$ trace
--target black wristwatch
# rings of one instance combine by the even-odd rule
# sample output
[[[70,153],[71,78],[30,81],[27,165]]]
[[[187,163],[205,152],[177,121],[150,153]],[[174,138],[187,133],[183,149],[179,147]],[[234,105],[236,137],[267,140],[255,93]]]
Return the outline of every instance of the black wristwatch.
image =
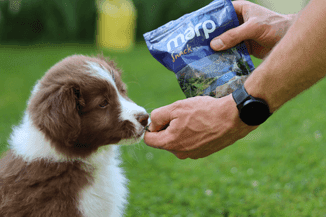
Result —
[[[246,124],[250,126],[256,126],[261,124],[266,121],[271,114],[269,108],[268,104],[263,99],[257,98],[254,97],[248,94],[243,85],[232,93],[233,98],[235,101],[237,105],[237,107],[239,111],[239,116],[242,121]]]

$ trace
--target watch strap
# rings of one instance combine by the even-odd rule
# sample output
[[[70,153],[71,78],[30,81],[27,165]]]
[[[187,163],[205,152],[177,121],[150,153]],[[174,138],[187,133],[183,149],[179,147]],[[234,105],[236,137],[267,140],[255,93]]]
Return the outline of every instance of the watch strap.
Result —
[[[241,86],[241,87],[235,90],[232,94],[233,98],[237,105],[237,107],[240,111],[243,104],[245,101],[253,98],[252,96],[248,94],[244,87],[244,85]]]

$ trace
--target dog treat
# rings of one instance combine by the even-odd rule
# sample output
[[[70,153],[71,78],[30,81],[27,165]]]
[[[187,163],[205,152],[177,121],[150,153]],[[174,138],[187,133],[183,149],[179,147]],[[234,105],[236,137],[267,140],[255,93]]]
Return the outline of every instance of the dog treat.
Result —
[[[147,125],[144,129],[146,130],[144,131],[151,132],[149,129],[149,126],[151,125]]]
[[[174,21],[172,21],[150,32],[144,34],[145,41],[152,56],[167,68],[175,73],[179,84],[186,97],[192,97],[202,95],[206,95],[216,97],[221,97],[231,93],[243,84],[248,75],[254,70],[254,66],[244,43],[243,42],[228,50],[216,52],[210,48],[210,41],[224,32],[240,25],[236,13],[230,0],[215,0],[208,5],[194,12],[185,15]]]

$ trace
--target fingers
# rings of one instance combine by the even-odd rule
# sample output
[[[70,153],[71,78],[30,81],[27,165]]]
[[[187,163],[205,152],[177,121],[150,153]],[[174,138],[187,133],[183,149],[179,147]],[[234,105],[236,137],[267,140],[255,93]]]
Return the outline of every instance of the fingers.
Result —
[[[144,138],[144,142],[149,146],[154,147],[152,148],[164,149],[164,148],[166,145],[169,138],[169,136],[167,130],[161,130],[163,131],[155,132],[146,132]]]
[[[152,132],[157,132],[165,128],[170,122],[172,118],[171,117],[171,110],[172,106],[171,105],[167,105],[156,109],[151,112],[151,123],[149,127],[149,131]]]
[[[254,19],[244,20],[244,16],[252,9],[248,10],[255,4],[245,0],[238,0],[232,2],[234,8],[240,22],[240,26],[229,30],[225,32],[219,36],[213,39],[210,44],[212,49],[216,51],[226,50],[235,46],[243,41],[246,41],[252,39],[254,40],[259,38],[257,37],[261,34],[263,29],[258,25],[257,26]],[[248,50],[250,48],[247,46]]]
[[[214,153],[212,150],[208,150],[204,151],[196,150],[197,151],[183,152],[171,151],[171,153],[172,153],[178,158],[182,160],[183,160],[188,158],[196,160],[197,159],[206,157]]]
[[[173,112],[174,108],[173,104],[169,104],[171,105],[164,106],[154,110],[151,113],[151,123],[149,127],[149,132],[146,132],[144,138],[144,142],[148,145],[155,148],[159,148],[161,149],[165,147],[168,143],[168,141],[171,141],[170,136],[171,138],[171,133],[169,133],[169,126],[172,121],[173,123],[173,118],[171,114]]]
[[[257,26],[252,25],[251,22],[247,22],[237,27],[227,31],[219,36],[215,38],[211,41],[210,45],[213,50],[218,51],[225,50],[233,47],[245,40],[254,39],[255,35],[257,35],[257,29],[254,28]]]
[[[223,149],[229,145],[227,145],[222,147],[214,146],[210,146],[210,147],[205,149],[201,149],[190,151],[169,151],[172,153],[178,158],[182,160],[189,158],[192,159],[196,160],[197,159],[204,158],[214,153]]]
[[[247,4],[247,1],[245,0],[235,0],[237,1],[232,1],[233,6],[237,15],[238,15],[238,18],[242,17],[243,11],[243,5]]]

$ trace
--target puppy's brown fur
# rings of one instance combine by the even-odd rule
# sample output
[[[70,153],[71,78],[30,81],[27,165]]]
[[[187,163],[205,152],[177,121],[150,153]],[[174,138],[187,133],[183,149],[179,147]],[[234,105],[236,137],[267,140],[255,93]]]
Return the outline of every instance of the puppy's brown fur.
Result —
[[[106,205],[98,210],[96,215],[103,213],[101,209],[106,210],[116,198],[120,198],[117,210],[122,206],[127,190],[124,189],[124,178],[118,166],[118,160],[112,160],[108,158],[115,158],[115,149],[107,149],[108,159],[94,164],[87,159],[102,146],[110,144],[116,144],[123,139],[140,138],[142,134],[141,127],[146,125],[148,116],[144,109],[134,104],[127,96],[126,88],[121,79],[121,70],[116,67],[114,63],[101,56],[97,57],[89,57],[76,55],[67,58],[53,66],[37,84],[32,93],[23,122],[14,132],[13,137],[19,137],[18,141],[12,143],[18,144],[0,160],[0,217],[75,217],[84,215],[80,210],[81,191],[94,183],[96,178],[103,182],[102,178],[115,172],[118,179],[117,181],[109,181],[103,187],[107,193],[114,186],[119,186],[119,196],[102,195],[99,200]],[[34,145],[47,148],[45,157],[39,153],[30,160],[28,153],[19,150],[27,148],[33,149]],[[122,109],[122,100],[127,105],[134,106],[134,113],[130,113],[127,107],[129,119],[121,119]],[[113,81],[108,80],[95,71],[94,68],[103,69]],[[32,145],[33,138],[28,138],[26,142],[23,137],[32,137],[37,138]],[[89,69],[89,62],[96,65]],[[25,132],[35,134],[31,135],[24,135]],[[118,214],[122,211],[113,211]],[[101,175],[95,175],[100,171]]]

